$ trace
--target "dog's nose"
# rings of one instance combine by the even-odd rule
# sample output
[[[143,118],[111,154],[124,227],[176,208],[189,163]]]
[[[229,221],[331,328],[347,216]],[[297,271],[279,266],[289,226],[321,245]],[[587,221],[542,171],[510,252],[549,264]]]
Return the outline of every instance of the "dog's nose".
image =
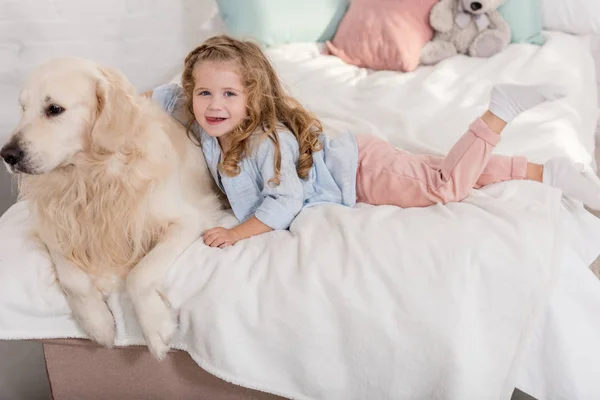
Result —
[[[7,164],[11,165],[15,165],[21,161],[24,157],[24,153],[22,149],[17,144],[13,144],[9,143],[0,150],[0,157],[2,157]]]
[[[470,9],[471,7],[472,11],[476,11],[480,10],[483,6],[482,7],[482,3],[478,2],[472,2],[470,5]]]

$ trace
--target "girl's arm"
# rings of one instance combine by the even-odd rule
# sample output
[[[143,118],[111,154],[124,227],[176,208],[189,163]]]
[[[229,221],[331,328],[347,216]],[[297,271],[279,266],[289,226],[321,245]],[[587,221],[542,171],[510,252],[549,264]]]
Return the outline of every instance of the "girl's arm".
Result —
[[[204,243],[212,247],[225,247],[247,238],[275,230],[282,230],[287,229],[303,207],[304,199],[303,185],[296,171],[297,152],[298,152],[296,139],[288,133],[280,134],[280,142],[282,147],[279,185],[268,183],[274,176],[274,145],[266,138],[259,148],[256,154],[257,167],[261,174],[264,185],[261,191],[263,200],[261,204],[255,211],[254,216],[237,226],[231,229],[219,227],[207,231],[204,236]]]
[[[257,235],[269,232],[273,230],[273,229],[262,222],[254,216],[244,222],[231,229],[238,236],[238,240],[242,240]]]
[[[253,236],[258,235],[272,231],[273,229],[260,221],[259,219],[253,216],[244,222],[230,229],[219,227],[211,229],[205,232],[203,236],[203,240],[205,244],[211,247],[218,247],[223,248],[234,244],[241,240],[243,240]]]
[[[159,105],[178,122],[185,127],[193,116],[189,112],[185,106],[186,102],[183,90],[178,84],[166,84],[157,87],[150,91],[145,92],[140,96],[150,98]]]

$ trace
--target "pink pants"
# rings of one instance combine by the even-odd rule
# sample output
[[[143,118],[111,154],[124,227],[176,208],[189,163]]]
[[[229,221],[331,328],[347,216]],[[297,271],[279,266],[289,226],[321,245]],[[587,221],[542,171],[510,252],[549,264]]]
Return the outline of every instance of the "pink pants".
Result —
[[[373,136],[363,135],[357,136],[359,155],[357,175],[357,201],[375,205],[396,205],[404,208],[429,206],[434,204],[460,201],[467,197],[472,189],[503,181],[526,178],[527,160],[523,157],[512,157],[492,155],[493,149],[500,139],[500,135],[493,132],[481,119],[477,119],[445,157],[414,155],[397,149],[387,142]]]

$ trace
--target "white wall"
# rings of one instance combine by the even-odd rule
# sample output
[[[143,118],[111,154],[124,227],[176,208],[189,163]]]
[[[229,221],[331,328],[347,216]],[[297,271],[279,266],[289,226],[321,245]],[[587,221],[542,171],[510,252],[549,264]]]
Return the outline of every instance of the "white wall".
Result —
[[[17,99],[20,88],[28,73],[38,64],[50,58],[60,56],[79,56],[88,58],[105,65],[117,66],[125,73],[140,92],[147,90],[167,81],[177,72],[187,52],[213,32],[219,31],[221,26],[214,0],[0,0],[0,142],[4,142],[17,122],[19,115]],[[32,400],[49,398],[41,349],[37,343],[23,342],[0,342],[0,400]],[[14,202],[16,191],[12,189],[7,173],[1,167],[0,178],[0,215]]]
[[[0,0],[0,138],[2,142],[9,135],[17,121],[18,116],[17,99],[19,90],[27,75],[35,66],[50,58],[58,56],[82,56],[104,64],[120,68],[140,91],[145,91],[165,81],[175,73],[187,52],[207,36],[210,30],[218,30],[221,26],[214,0]],[[8,175],[3,169],[0,173],[0,212],[4,211],[14,200],[15,190],[10,188]]]

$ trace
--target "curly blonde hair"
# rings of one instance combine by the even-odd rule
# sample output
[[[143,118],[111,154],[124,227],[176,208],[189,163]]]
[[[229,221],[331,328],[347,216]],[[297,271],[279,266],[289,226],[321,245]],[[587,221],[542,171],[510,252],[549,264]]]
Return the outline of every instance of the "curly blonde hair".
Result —
[[[280,184],[281,152],[277,125],[282,124],[293,133],[299,143],[299,157],[296,171],[301,179],[306,179],[313,164],[313,152],[321,151],[321,144],[318,139],[323,130],[321,122],[298,102],[284,91],[283,86],[274,69],[259,46],[251,42],[238,40],[226,35],[221,35],[210,38],[189,53],[185,59],[182,80],[188,111],[193,115],[192,101],[195,84],[193,72],[196,65],[204,61],[223,62],[233,62],[237,64],[240,77],[248,94],[247,109],[247,118],[229,134],[231,140],[229,149],[225,153],[219,166],[220,170],[227,176],[237,176],[240,171],[239,163],[250,151],[250,138],[256,132],[260,132],[271,140],[275,146],[274,165],[274,177],[269,181],[276,185]],[[188,133],[193,122],[188,123]]]

